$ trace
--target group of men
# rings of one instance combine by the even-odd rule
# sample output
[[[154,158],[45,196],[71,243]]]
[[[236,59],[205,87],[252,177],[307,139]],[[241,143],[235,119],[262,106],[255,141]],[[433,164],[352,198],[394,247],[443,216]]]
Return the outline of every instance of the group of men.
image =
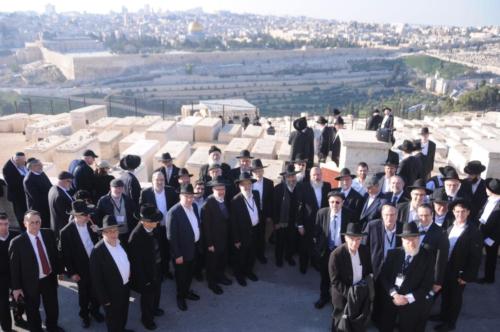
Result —
[[[451,167],[442,168],[439,176],[429,178],[433,165],[433,154],[427,131],[423,131],[421,140],[404,142],[399,148],[405,153],[402,162],[391,150],[384,165],[384,173],[369,175],[369,165],[360,161],[356,176],[347,169],[341,170],[337,178],[340,187],[334,188],[322,179],[321,168],[310,164],[311,158],[300,150],[286,166],[281,174],[282,181],[276,185],[263,175],[267,166],[245,149],[237,157],[240,166],[233,168],[222,162],[222,151],[216,146],[210,147],[207,164],[202,166],[197,181],[191,183],[192,175],[186,169],[176,167],[169,153],[161,155],[162,166],[153,172],[151,188],[141,188],[132,171],[140,165],[139,156],[126,156],[119,162],[124,175],[109,182],[109,193],[96,198],[91,184],[96,180],[92,168],[96,155],[89,149],[69,172],[60,172],[56,186],[52,186],[38,160],[31,158],[26,169],[24,154],[18,153],[5,164],[4,173],[21,234],[8,230],[8,215],[0,214],[1,279],[2,283],[0,318],[3,330],[11,330],[9,298],[12,293],[16,309],[13,316],[19,324],[24,308],[30,331],[41,331],[40,298],[44,305],[47,331],[63,331],[58,325],[57,279],[65,276],[77,283],[82,327],[88,328],[93,320],[106,322],[109,331],[126,331],[130,289],[140,293],[141,322],[148,331],[156,329],[155,317],[165,314],[160,307],[161,282],[165,279],[175,279],[177,306],[182,312],[188,309],[188,301],[197,301],[201,297],[191,288],[193,277],[203,281],[205,274],[209,290],[220,296],[233,281],[227,273],[230,266],[237,283],[243,287],[258,280],[255,270],[255,261],[266,264],[266,226],[271,226],[275,266],[297,266],[304,275],[311,265],[321,273],[320,296],[314,307],[320,309],[329,303],[334,304],[332,330],[364,330],[370,318],[381,331],[392,331],[397,325],[401,331],[423,331],[429,318],[440,320],[437,329],[445,331],[454,329],[461,307],[462,294],[467,283],[475,281],[482,255],[483,244],[486,251],[485,275],[481,282],[493,283],[500,232],[500,180],[480,178],[485,167],[478,161],[470,161],[464,170],[469,178],[460,179],[457,171]],[[438,296],[442,297],[440,315],[429,317],[432,305]],[[309,135],[301,123],[297,135]]]

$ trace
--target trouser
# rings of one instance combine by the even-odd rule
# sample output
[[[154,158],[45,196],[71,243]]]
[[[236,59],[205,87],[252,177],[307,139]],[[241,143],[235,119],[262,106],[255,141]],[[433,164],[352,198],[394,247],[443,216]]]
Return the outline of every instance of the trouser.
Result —
[[[12,202],[14,213],[18,222],[21,233],[22,232],[26,230],[23,220],[24,220],[24,215],[27,210],[26,202],[25,198],[17,201],[15,200]]]
[[[494,282],[495,280],[495,273],[498,256],[498,254],[499,244],[495,244],[492,246],[484,246],[486,251],[485,268],[484,277],[486,282]]]
[[[329,259],[330,255],[333,250],[330,250],[329,247],[321,258],[320,265],[320,298],[324,299],[328,299],[331,297],[330,292],[330,277],[328,267]]]
[[[275,252],[276,262],[282,263],[284,255],[286,259],[291,259],[297,251],[298,231],[295,225],[289,225],[286,227],[282,227],[275,231],[276,235],[276,239]]]
[[[174,260],[175,268],[175,275],[177,294],[177,298],[186,298],[189,292],[191,285],[193,277],[195,264],[195,259],[188,261],[184,260],[183,264],[175,264]]]
[[[304,230],[305,232],[303,236],[299,235],[298,239],[299,245],[299,263],[300,269],[307,269],[309,262],[311,254],[311,250],[313,243],[312,231],[312,227],[308,225],[304,225]]]
[[[170,272],[170,262],[171,258],[170,251],[170,244],[167,238],[166,233],[166,227],[163,225],[158,226],[154,231],[157,238],[160,249],[161,259],[162,259],[161,270],[163,274]]]
[[[256,256],[260,259],[264,258],[265,256],[266,242],[265,238],[266,228],[266,218],[264,218],[258,223],[257,228],[257,233],[256,252]]]
[[[227,261],[227,254],[225,250],[219,251],[211,252],[207,250],[205,255],[206,261],[206,270],[208,285],[210,287],[212,287],[219,283],[224,274],[225,269]]]
[[[142,322],[147,323],[152,323],[154,320],[154,313],[159,307],[161,292],[161,284],[162,276],[161,263],[158,263],[156,270],[157,275],[150,285],[146,286],[143,290],[142,289],[140,302],[141,308],[141,316]]]
[[[10,307],[9,302],[10,294],[8,278],[2,277],[0,279],[0,327],[5,331],[12,329],[12,321],[10,311]]]
[[[463,293],[466,285],[461,285],[459,284],[456,276],[454,272],[447,271],[447,275],[446,275],[442,290],[441,315],[442,321],[453,327],[455,325],[462,307]]]
[[[128,317],[129,303],[130,290],[128,284],[120,286],[119,292],[115,293],[113,298],[111,300],[111,304],[108,306],[104,306],[105,315],[105,319],[108,332],[122,332],[125,328],[127,321]]]
[[[242,243],[239,249],[236,249],[237,260],[235,273],[237,278],[243,278],[249,274],[253,272],[253,268],[255,263],[256,255],[256,244],[258,241],[258,231],[257,226],[253,226],[251,230],[250,239],[249,243],[244,244]]]
[[[46,316],[46,324],[47,330],[55,329],[57,326],[59,310],[58,306],[57,287],[57,279],[55,274],[51,272],[50,276],[38,280],[38,292],[31,294],[27,292],[24,292],[25,305],[29,330],[37,332],[42,331],[41,318],[39,310],[40,304],[40,297],[42,300],[44,309]]]
[[[83,278],[77,283],[78,287],[78,296],[80,309],[79,313],[80,317],[85,318],[89,317],[89,313],[94,313],[99,311],[99,303],[94,293],[91,282],[90,278]]]

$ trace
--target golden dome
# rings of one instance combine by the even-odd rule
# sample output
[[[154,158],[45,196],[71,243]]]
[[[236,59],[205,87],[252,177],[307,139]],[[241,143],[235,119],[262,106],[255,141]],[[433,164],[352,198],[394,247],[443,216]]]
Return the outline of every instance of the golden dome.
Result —
[[[191,33],[201,32],[203,31],[203,27],[199,22],[195,21],[193,22],[191,22],[188,26],[188,32]]]

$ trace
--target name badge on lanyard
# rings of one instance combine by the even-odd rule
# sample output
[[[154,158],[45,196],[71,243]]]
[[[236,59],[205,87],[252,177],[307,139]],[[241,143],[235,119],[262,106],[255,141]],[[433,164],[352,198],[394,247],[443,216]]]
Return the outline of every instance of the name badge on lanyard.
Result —
[[[395,287],[396,285],[399,289],[401,286],[404,281],[404,275],[401,273],[399,273],[396,278],[395,283]]]

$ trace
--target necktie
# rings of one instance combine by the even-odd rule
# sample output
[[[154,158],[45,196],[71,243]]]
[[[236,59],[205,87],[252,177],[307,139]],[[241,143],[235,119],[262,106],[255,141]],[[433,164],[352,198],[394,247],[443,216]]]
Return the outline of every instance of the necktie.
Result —
[[[411,257],[410,255],[407,255],[404,262],[403,269],[403,274],[406,274],[406,272],[409,266]]]
[[[219,206],[224,217],[227,218],[228,218],[228,212],[226,206],[224,202],[219,202]]]
[[[46,255],[41,242],[38,236],[36,236],[36,241],[37,249],[41,263],[42,267],[42,271],[44,275],[49,275],[51,271],[49,263]]]

